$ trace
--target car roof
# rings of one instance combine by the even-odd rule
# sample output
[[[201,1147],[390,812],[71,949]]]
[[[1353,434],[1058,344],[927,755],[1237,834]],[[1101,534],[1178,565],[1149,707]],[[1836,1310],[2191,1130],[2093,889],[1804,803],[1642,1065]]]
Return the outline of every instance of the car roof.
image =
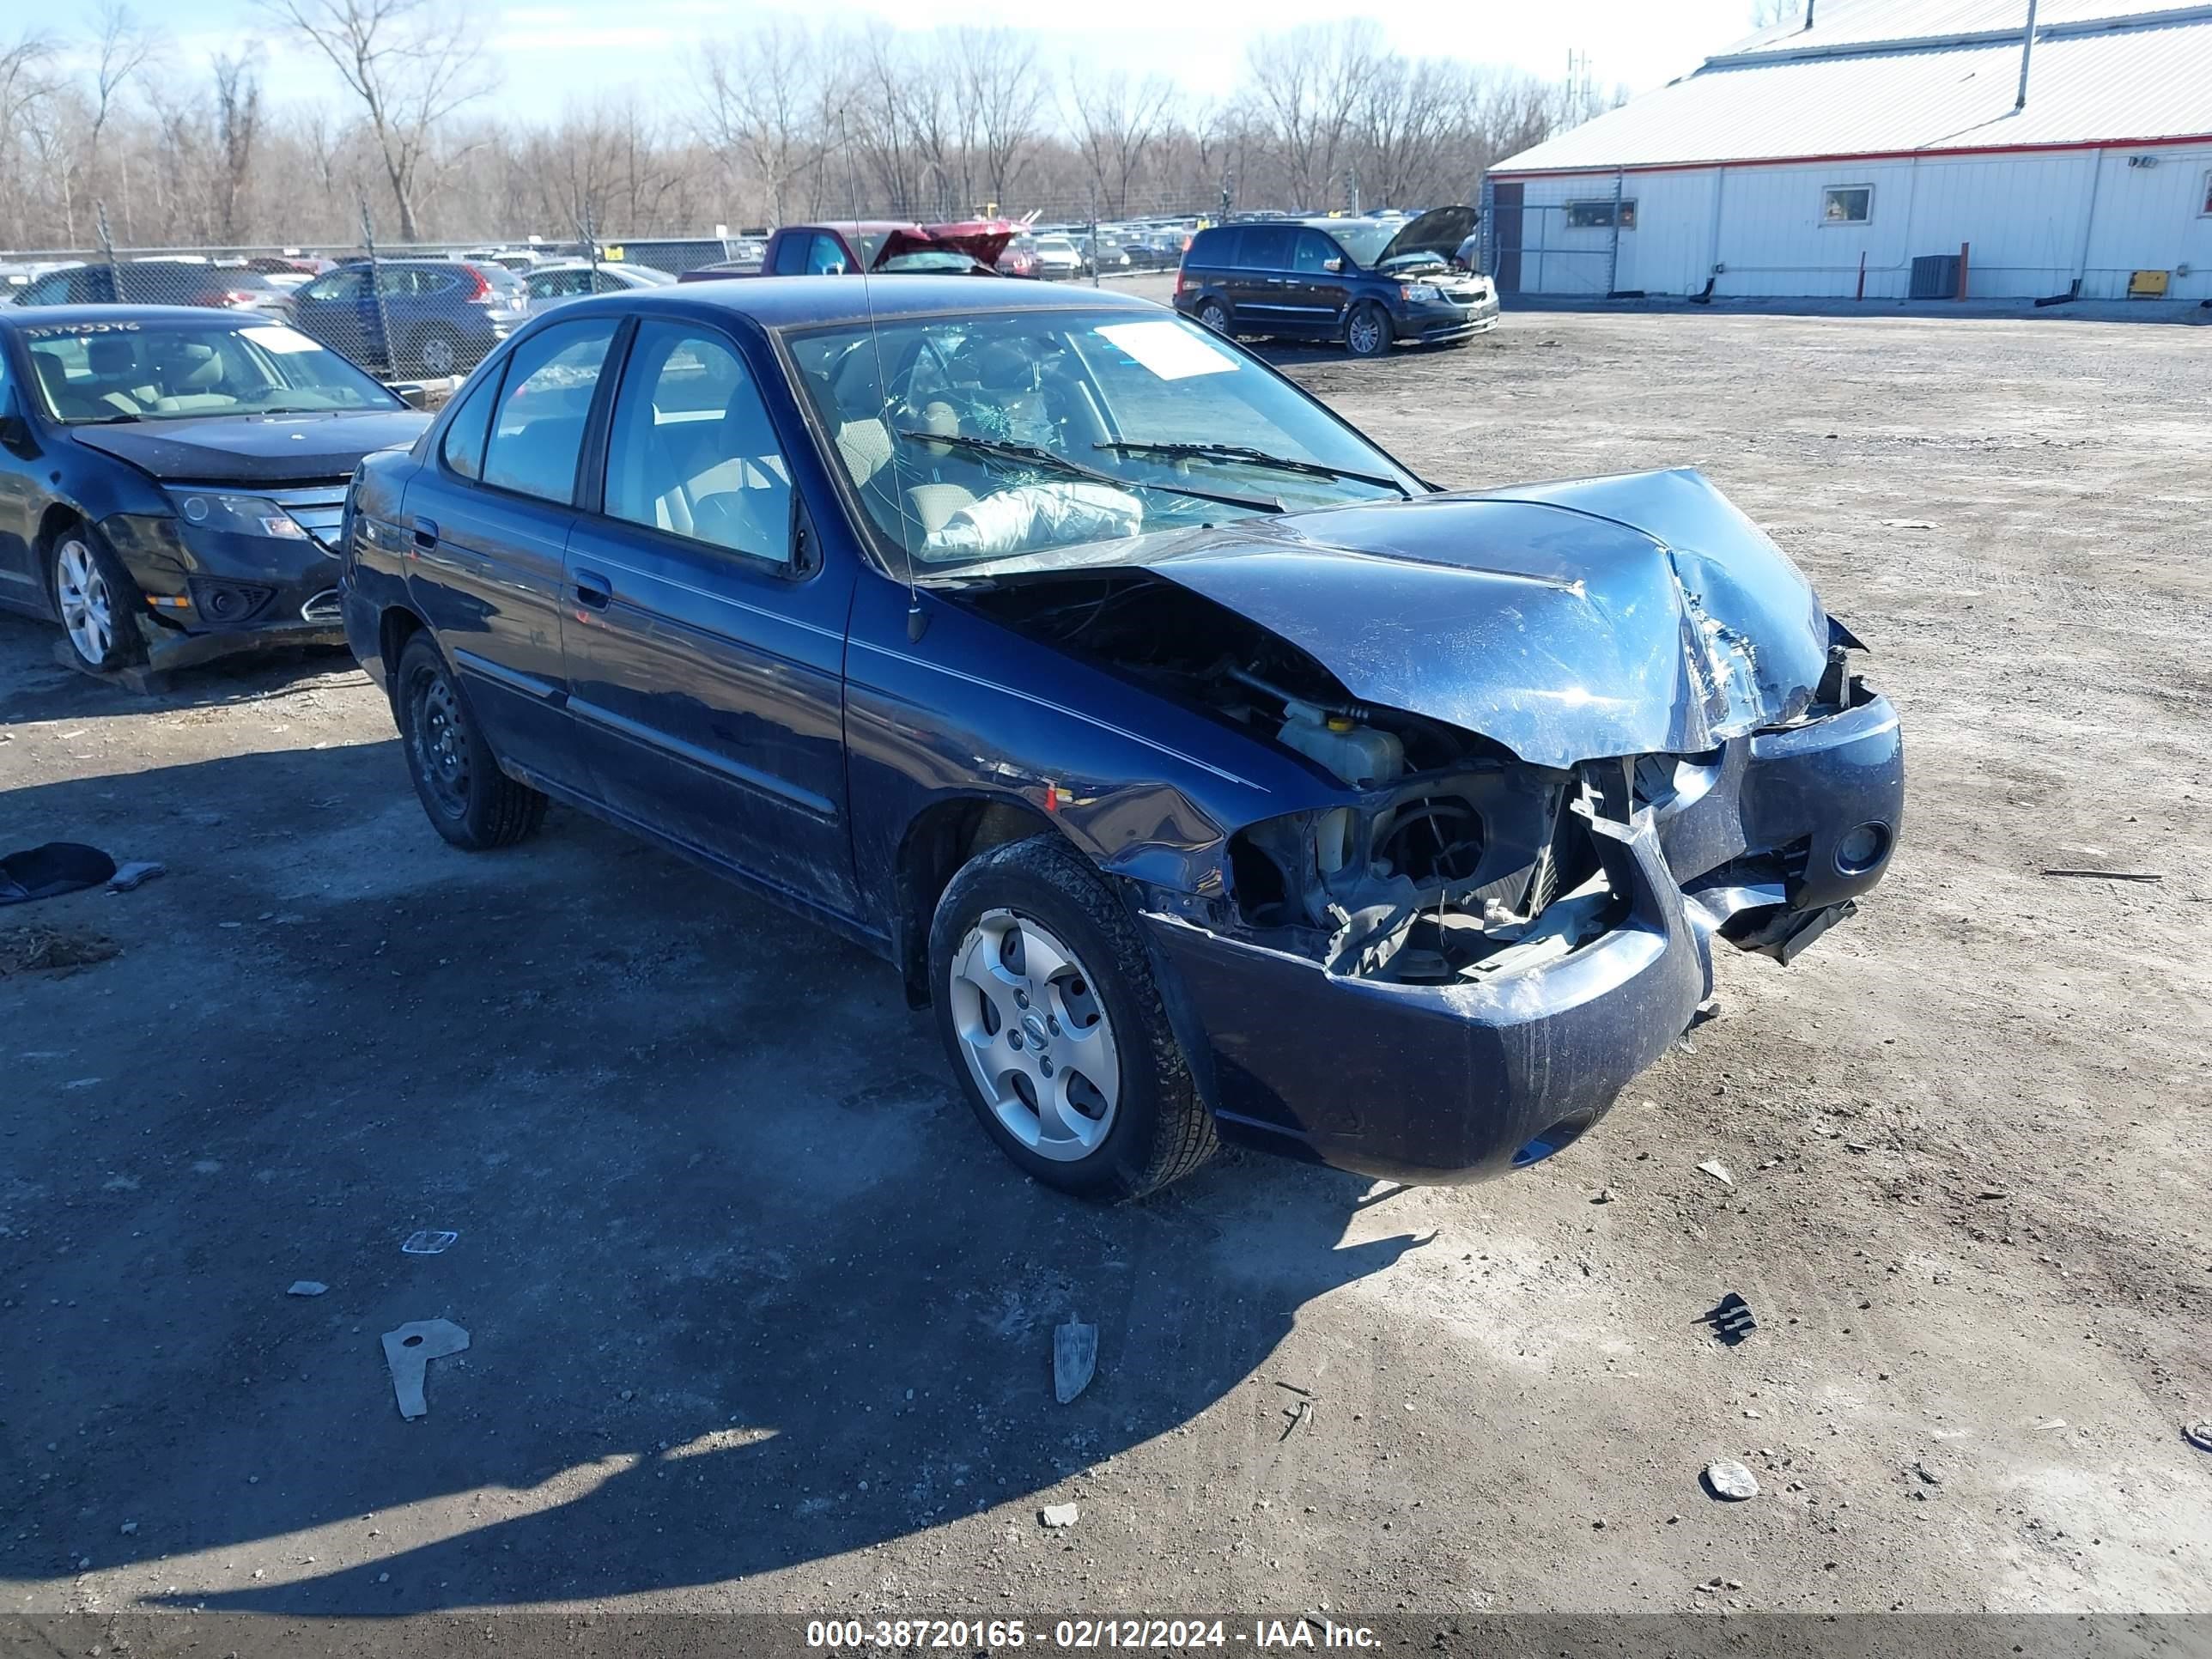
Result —
[[[0,323],[15,327],[68,325],[76,324],[161,321],[170,322],[233,323],[239,326],[267,325],[273,319],[270,313],[194,306],[140,306],[97,303],[51,306],[12,306],[0,308]]]
[[[621,309],[643,305],[746,317],[763,328],[861,322],[953,312],[1119,310],[1138,314],[1168,314],[1156,301],[1111,289],[1068,289],[1024,283],[978,284],[970,275],[936,276],[916,273],[888,277],[879,283],[851,276],[778,276],[678,285],[582,298],[561,308],[558,315],[573,319],[588,308]]]

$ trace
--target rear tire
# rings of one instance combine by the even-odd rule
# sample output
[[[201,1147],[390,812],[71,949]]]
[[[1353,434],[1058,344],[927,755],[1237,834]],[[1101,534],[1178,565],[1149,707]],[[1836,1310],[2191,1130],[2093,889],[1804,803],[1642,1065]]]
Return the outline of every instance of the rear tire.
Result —
[[[97,532],[88,525],[72,523],[53,534],[46,560],[49,593],[73,655],[82,666],[94,672],[113,672],[144,660],[146,647],[137,624],[144,602],[141,590]]]
[[[427,634],[416,633],[401,651],[393,683],[393,710],[416,791],[434,829],[450,843],[466,851],[482,851],[512,845],[528,837],[541,826],[549,804],[545,795],[505,775],[463,697],[457,680]]]
[[[956,873],[936,908],[928,948],[935,1018],[951,1066],[986,1133],[1021,1170],[1044,1184],[1085,1199],[1111,1203],[1146,1196],[1198,1168],[1216,1149],[1215,1127],[1164,1010],[1145,944],[1135,921],[1085,860],[1054,834],[997,846]]]
[[[1232,319],[1227,306],[1218,299],[1209,298],[1200,304],[1194,313],[1196,321],[1218,334],[1227,336],[1231,332]]]

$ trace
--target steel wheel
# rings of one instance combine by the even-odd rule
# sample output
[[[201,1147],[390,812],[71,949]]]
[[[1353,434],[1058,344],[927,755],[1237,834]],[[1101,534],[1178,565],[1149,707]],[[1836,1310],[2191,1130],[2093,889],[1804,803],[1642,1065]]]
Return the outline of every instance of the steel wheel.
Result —
[[[73,538],[61,544],[55,555],[55,587],[64,626],[78,656],[94,668],[106,664],[116,641],[115,597],[94,552],[82,540]]]
[[[1354,311],[1347,324],[1346,343],[1348,350],[1355,356],[1366,356],[1379,354],[1388,343],[1387,324],[1373,306],[1364,306]]]
[[[452,684],[442,673],[423,676],[415,690],[416,708],[410,728],[419,775],[424,780],[440,808],[450,817],[459,818],[468,811],[471,775],[469,748],[461,728],[461,714]]]
[[[1035,921],[1003,908],[984,912],[953,957],[948,977],[949,1006],[964,1060],[997,1121],[1023,1146],[1048,1159],[1072,1163],[1096,1152],[1113,1126],[1121,1093],[1121,1071],[1115,1036],[1091,975],[1066,945]]]

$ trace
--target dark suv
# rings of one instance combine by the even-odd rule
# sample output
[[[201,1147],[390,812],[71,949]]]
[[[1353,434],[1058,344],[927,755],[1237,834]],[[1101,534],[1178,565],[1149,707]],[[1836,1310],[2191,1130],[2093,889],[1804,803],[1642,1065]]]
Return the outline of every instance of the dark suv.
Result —
[[[1404,222],[1325,218],[1239,223],[1200,230],[1182,258],[1174,301],[1176,308],[1221,333],[1340,342],[1354,356],[1379,356],[1398,341],[1458,343],[1496,325],[1499,305],[1489,278],[1455,270],[1451,257],[1474,226],[1474,209],[1443,207]]]

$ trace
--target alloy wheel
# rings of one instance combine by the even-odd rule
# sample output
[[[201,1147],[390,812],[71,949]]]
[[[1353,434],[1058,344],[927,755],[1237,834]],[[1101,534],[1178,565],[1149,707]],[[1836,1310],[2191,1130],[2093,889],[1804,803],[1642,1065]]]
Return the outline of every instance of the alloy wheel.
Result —
[[[1218,333],[1227,333],[1229,325],[1229,317],[1225,308],[1217,301],[1208,301],[1198,311],[1198,320],[1205,326]]]
[[[1024,1146],[1046,1158],[1071,1163],[1096,1152],[1113,1127],[1121,1090],[1118,1052],[1113,1030],[1092,976],[1067,945],[1033,919],[996,908],[980,916],[953,957],[948,986],[952,1018],[969,1072],[999,1122]]]
[[[93,551],[82,540],[73,539],[62,543],[56,554],[55,586],[64,626],[79,658],[95,668],[106,662],[115,640],[114,604],[112,592]]]
[[[418,353],[422,370],[430,376],[446,376],[454,373],[458,363],[458,356],[453,342],[441,336],[431,336],[423,342]]]
[[[1355,313],[1349,323],[1347,332],[1347,345],[1353,354],[1360,356],[1374,355],[1382,345],[1382,325],[1372,309],[1364,309]]]

